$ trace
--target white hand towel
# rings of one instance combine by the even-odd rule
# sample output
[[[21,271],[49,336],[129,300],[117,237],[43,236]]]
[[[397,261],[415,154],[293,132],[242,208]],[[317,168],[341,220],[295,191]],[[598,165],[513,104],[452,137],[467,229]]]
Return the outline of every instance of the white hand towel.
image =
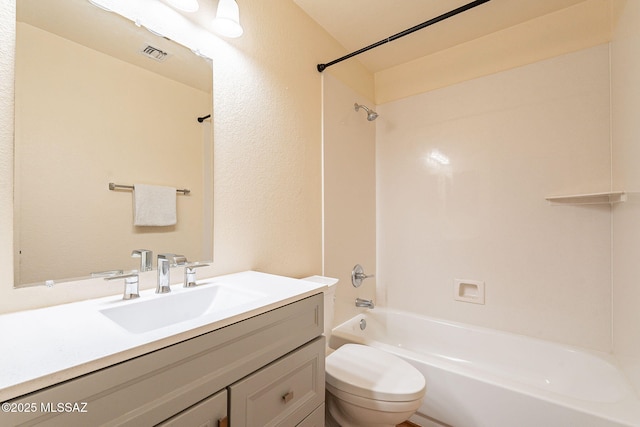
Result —
[[[134,190],[133,194],[134,200],[134,226],[168,226],[177,224],[176,201],[176,188],[169,187],[139,184],[134,184]]]

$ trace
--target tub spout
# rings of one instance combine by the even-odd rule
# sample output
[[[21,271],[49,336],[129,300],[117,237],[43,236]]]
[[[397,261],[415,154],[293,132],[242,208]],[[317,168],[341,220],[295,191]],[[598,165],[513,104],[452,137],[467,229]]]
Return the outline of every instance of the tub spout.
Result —
[[[364,299],[360,298],[356,298],[355,303],[356,307],[362,307],[372,309],[375,307],[373,301],[371,300]]]

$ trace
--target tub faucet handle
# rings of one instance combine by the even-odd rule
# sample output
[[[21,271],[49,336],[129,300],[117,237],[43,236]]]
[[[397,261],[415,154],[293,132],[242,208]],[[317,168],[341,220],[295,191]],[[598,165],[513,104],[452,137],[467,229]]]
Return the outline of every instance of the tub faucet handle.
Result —
[[[351,277],[352,285],[356,288],[360,286],[365,279],[374,277],[374,275],[368,275],[364,273],[364,269],[363,268],[360,264],[356,264],[353,269],[351,273]]]
[[[118,279],[124,279],[124,288],[123,299],[126,300],[137,298],[139,297],[139,275],[137,270],[132,270],[131,272],[123,274],[118,274],[106,277],[103,279],[108,281]]]

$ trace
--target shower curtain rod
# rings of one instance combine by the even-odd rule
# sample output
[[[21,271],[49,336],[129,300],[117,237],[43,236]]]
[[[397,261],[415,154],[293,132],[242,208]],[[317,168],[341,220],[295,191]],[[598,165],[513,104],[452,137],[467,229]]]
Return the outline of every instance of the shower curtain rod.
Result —
[[[379,46],[402,37],[446,19],[475,7],[487,2],[491,0],[476,0],[472,2],[455,9],[436,17],[384,39],[337,59],[325,64],[317,64],[317,70],[321,72],[328,67]]]

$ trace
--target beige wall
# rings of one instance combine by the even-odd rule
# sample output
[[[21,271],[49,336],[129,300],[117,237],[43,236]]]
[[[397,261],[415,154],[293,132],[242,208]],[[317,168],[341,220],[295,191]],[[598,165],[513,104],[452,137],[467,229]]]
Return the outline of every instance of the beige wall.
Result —
[[[340,55],[343,49],[317,27],[315,23],[290,1],[266,2],[255,0],[244,4],[242,17],[245,34],[220,48],[220,60],[214,60],[215,159],[214,168],[215,196],[214,203],[214,257],[221,272],[245,270],[249,268],[297,277],[322,273],[322,172],[321,167],[322,145],[322,75],[315,70],[316,64]],[[344,80],[366,92],[372,90],[372,77],[355,61],[335,72]]]
[[[195,118],[211,110],[211,94],[171,80],[23,23],[18,23],[16,97],[16,148],[15,217],[17,221],[15,264],[16,280],[23,284],[85,276],[92,272],[115,269],[130,270],[138,267],[138,262],[130,257],[131,249],[145,248],[157,253],[170,252],[183,254],[190,260],[206,260],[202,251],[203,200],[211,201],[211,195],[203,195],[203,177],[201,165],[204,159],[203,126]],[[191,189],[190,196],[177,196],[177,225],[169,227],[143,228],[132,226],[132,192],[108,191],[108,182],[130,185],[142,183]]]
[[[250,269],[297,277],[322,273],[321,119],[321,76],[315,69],[316,64],[344,54],[343,49],[290,1],[247,0],[240,6],[245,33],[242,38],[219,42],[214,59],[214,266],[198,271],[199,275],[220,274]],[[0,9],[0,83],[3,87],[0,103],[0,240],[0,313],[121,292],[122,284],[91,280],[58,285],[50,289],[42,287],[13,290],[12,245],[12,202],[13,87],[15,6],[11,2],[2,2]],[[361,93],[371,91],[373,78],[354,61],[341,67],[333,73]],[[154,287],[155,275],[148,273],[141,277],[142,287]],[[179,274],[174,274],[174,283],[181,279]]]
[[[0,296],[5,300],[10,293],[13,282],[13,156],[14,116],[14,89],[15,27],[15,4],[11,2],[0,2],[0,95],[0,146],[0,281]],[[3,308],[0,312],[7,310],[7,304],[3,304]]]
[[[637,53],[640,42],[640,3],[636,1],[620,1],[615,2],[616,10],[615,16],[619,18],[614,34],[612,45],[612,96],[613,188],[630,191],[629,201],[615,206],[613,212],[613,330],[614,352],[622,362],[636,389],[640,391],[640,336],[638,329],[640,322],[640,265],[637,260],[640,252],[640,170],[638,163],[640,156],[640,124],[637,113],[640,109],[640,58]]]
[[[606,351],[610,350],[611,313],[610,206],[550,206],[544,198],[549,195],[609,191],[610,185],[609,102],[609,48],[606,44],[377,106],[380,117],[377,122],[378,286],[385,290],[389,306],[422,314],[496,328],[555,341]],[[485,281],[485,305],[453,301],[454,279]],[[450,162],[439,163],[440,156],[446,156]]]
[[[375,196],[375,134],[376,122],[369,122],[363,109],[356,113],[354,106],[355,102],[374,108],[372,101],[357,93],[334,77],[326,74],[323,83],[323,117],[324,189],[324,275],[340,279],[336,292],[334,326],[356,315],[359,309],[355,309],[355,298],[375,299],[376,287],[376,278],[366,279],[359,288],[354,288],[351,282],[351,271],[356,264],[362,265],[367,274],[376,274],[376,219]]]

